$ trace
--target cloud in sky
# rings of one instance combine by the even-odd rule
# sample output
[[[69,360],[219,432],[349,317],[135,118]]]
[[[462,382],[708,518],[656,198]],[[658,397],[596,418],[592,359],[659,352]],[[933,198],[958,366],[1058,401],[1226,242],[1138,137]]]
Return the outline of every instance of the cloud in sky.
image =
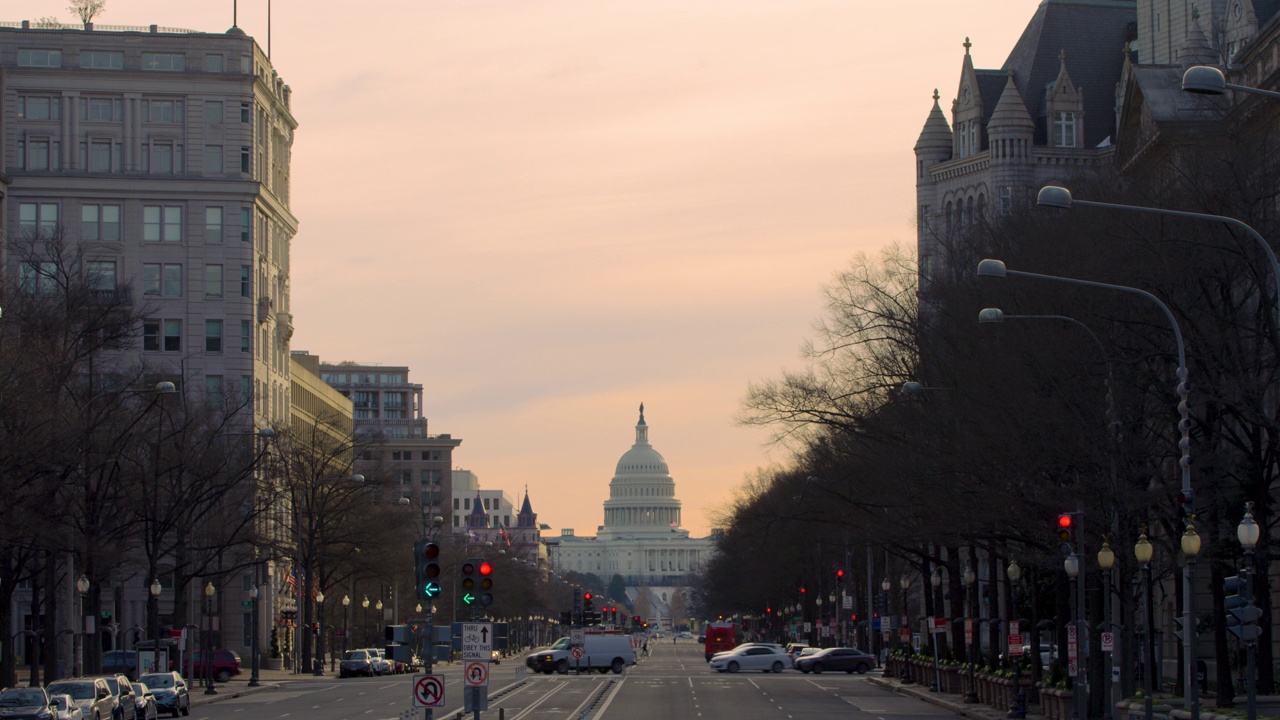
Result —
[[[767,431],[733,424],[747,384],[799,365],[798,349],[822,307],[819,288],[857,252],[914,238],[914,142],[939,86],[946,110],[958,84],[965,35],[973,36],[976,65],[997,68],[1038,3],[1033,0],[901,1],[824,0],[275,0],[272,33],[272,60],[293,91],[293,109],[300,124],[293,152],[293,209],[302,222],[292,250],[293,346],[324,358],[409,365],[412,380],[423,384],[431,431],[463,438],[454,462],[479,474],[482,486],[518,494],[526,484],[541,521],[589,534],[600,521],[615,463],[633,442],[637,406],[644,401],[653,443],[672,468],[687,527],[701,534],[710,528],[706,510],[725,502],[747,474],[786,455],[766,447]],[[111,0],[100,23],[177,26],[216,32],[231,26],[231,3]],[[265,0],[239,0],[239,26],[266,45]],[[32,19],[64,10],[44,0],[8,0],[0,19]]]

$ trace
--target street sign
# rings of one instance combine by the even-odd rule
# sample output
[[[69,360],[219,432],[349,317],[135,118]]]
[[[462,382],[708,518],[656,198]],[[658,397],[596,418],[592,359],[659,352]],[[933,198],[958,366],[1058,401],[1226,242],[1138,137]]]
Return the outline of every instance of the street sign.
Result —
[[[572,628],[570,634],[571,646],[580,647],[584,645],[585,639],[585,631],[581,628]]]
[[[489,678],[489,662],[466,662],[464,670],[464,679],[466,687],[487,687]]]
[[[853,599],[851,596],[845,595],[842,602],[842,608],[846,610],[851,610],[853,607]]]
[[[443,707],[445,703],[445,677],[440,675],[415,675],[413,679],[413,707],[422,708]]]
[[[965,645],[973,645],[973,621],[970,617],[964,620],[964,627]]]
[[[1008,654],[1012,657],[1023,656],[1023,638],[1021,634],[1010,634],[1008,637],[1008,645],[1009,643]]]
[[[241,605],[242,609],[251,609],[253,605],[253,600],[242,600]]]
[[[1101,648],[1103,652],[1112,652],[1114,649],[1114,634],[1111,632],[1103,632],[1101,635]]]
[[[462,659],[466,661],[479,660],[488,661],[491,657],[493,633],[492,623],[462,623]],[[487,685],[487,681],[481,684]]]
[[[939,633],[946,633],[948,621],[946,618],[933,618],[931,632],[936,634]]]
[[[1020,635],[1020,621],[1016,620],[1010,620],[1008,626],[1008,632],[1013,635]]]
[[[582,646],[574,646],[571,650],[571,654],[574,659],[579,660],[583,658],[584,652]]]

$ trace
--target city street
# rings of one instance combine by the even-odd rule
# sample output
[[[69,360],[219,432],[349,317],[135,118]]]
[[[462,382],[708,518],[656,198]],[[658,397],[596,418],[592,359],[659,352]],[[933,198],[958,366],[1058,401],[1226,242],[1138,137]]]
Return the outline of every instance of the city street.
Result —
[[[489,709],[481,715],[495,718],[500,708],[506,720],[576,720],[584,715],[612,720],[640,720],[696,718],[738,720],[841,717],[902,720],[957,717],[948,710],[877,686],[869,676],[838,673],[806,675],[790,669],[780,674],[762,673],[717,674],[704,662],[702,646],[690,641],[677,644],[651,642],[651,655],[623,674],[545,675],[527,672],[514,657],[492,668]],[[303,677],[278,683],[280,687],[206,703],[197,695],[192,717],[213,720],[266,720],[304,717],[310,720],[398,720],[410,704],[411,675],[348,679]],[[437,719],[456,716],[462,707],[461,664],[436,665],[436,673],[446,677],[446,708],[434,712]],[[219,690],[225,695],[239,689],[236,683]]]

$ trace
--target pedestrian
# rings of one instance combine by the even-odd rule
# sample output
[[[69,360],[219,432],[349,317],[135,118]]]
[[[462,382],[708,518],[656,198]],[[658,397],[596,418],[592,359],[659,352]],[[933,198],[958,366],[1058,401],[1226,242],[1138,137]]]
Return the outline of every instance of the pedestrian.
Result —
[[[648,642],[648,638],[646,637],[642,642],[642,657],[649,657]]]
[[[677,637],[674,633],[673,635],[673,644],[674,646],[677,642]]]

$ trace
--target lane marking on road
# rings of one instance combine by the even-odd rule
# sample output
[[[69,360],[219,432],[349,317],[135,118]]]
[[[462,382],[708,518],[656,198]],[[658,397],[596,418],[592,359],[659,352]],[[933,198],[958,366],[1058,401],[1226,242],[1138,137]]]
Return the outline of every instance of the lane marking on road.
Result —
[[[602,717],[610,706],[613,700],[621,690],[626,681],[626,678],[618,681],[594,714],[597,718]]]
[[[568,686],[568,683],[562,682],[551,683],[551,689],[547,690],[542,696],[517,713],[512,716],[510,720],[519,720],[529,714],[544,702],[563,689]]]

